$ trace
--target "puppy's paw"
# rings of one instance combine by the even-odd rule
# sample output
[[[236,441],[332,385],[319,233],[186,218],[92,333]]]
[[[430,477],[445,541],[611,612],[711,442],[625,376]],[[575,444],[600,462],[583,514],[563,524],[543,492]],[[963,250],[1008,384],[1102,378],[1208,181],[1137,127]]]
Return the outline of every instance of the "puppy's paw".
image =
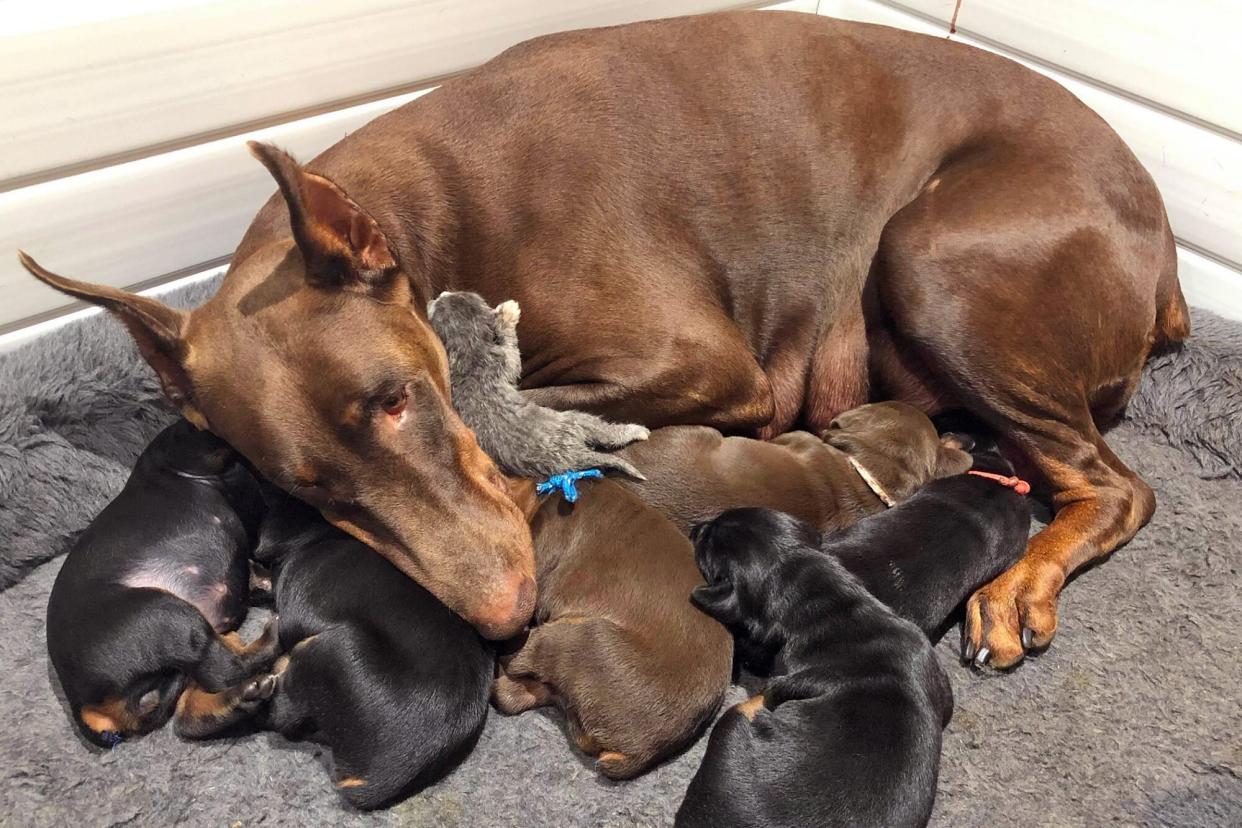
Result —
[[[516,715],[531,709],[551,703],[551,694],[547,687],[536,679],[527,677],[515,678],[502,674],[493,682],[491,697],[496,708],[507,715]]]
[[[256,705],[261,702],[271,698],[277,687],[277,676],[273,674],[264,674],[253,678],[242,686],[240,702]]]
[[[962,660],[977,667],[1009,668],[1020,662],[1029,650],[1039,650],[1047,647],[1055,634],[1057,626],[1057,599],[1065,578],[1060,568],[1052,564],[1034,562],[1029,556],[995,580],[977,591],[968,602],[963,633]]]

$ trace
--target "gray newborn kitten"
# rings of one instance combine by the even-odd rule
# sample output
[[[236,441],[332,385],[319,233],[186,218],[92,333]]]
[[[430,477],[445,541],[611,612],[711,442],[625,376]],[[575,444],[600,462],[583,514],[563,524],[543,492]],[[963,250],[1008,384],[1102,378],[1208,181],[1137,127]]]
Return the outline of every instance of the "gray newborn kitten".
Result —
[[[526,477],[546,477],[568,471],[594,468],[619,471],[638,479],[646,479],[630,463],[600,450],[614,450],[648,437],[648,429],[639,425],[613,424],[585,412],[554,410],[528,402],[516,388],[522,367],[516,329],[520,314],[518,303],[511,300],[491,309],[479,294],[468,292],[445,292],[428,304],[428,316],[448,355],[451,393],[454,406],[464,423],[474,431],[481,447],[506,473]]]

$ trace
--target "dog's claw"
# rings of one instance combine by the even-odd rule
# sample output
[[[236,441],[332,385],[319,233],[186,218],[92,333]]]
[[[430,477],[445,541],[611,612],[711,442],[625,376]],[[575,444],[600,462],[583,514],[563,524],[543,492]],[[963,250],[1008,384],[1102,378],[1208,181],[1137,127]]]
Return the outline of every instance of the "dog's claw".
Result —
[[[1033,649],[1033,631],[1029,628],[1023,628],[1021,636],[1021,639],[1024,649],[1029,650]]]
[[[976,667],[983,667],[987,665],[988,660],[990,653],[987,647],[982,647],[973,661]]]
[[[974,642],[968,638],[964,643],[962,656],[964,663],[971,663],[974,659],[976,650]]]

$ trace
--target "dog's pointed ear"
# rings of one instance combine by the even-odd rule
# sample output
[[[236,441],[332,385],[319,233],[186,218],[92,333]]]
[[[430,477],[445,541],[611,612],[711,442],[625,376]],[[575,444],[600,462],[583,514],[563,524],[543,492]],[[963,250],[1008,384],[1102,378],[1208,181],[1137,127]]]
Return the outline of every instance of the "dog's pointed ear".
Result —
[[[188,348],[183,338],[189,314],[168,306],[156,300],[107,286],[84,282],[57,275],[45,269],[23,251],[18,251],[18,258],[23,267],[45,284],[72,297],[106,309],[124,324],[135,341],[142,356],[157,374],[167,398],[186,418],[202,429],[206,427],[206,420],[193,404],[193,386],[185,365]]]
[[[387,240],[378,223],[333,182],[322,176],[306,171],[287,153],[273,145],[252,141],[247,144],[251,152],[268,170],[276,181],[288,207],[293,235],[306,264],[308,280],[317,286],[327,288],[344,288],[374,292],[391,283],[399,268]]]
[[[964,448],[968,446],[973,446],[974,442],[970,437],[951,433],[947,433],[941,436],[934,477],[941,478],[962,474],[969,470],[973,464],[973,457]]]
[[[730,583],[724,582],[697,586],[691,593],[691,601],[706,613],[724,625],[737,624],[741,619],[741,614],[735,589]]]

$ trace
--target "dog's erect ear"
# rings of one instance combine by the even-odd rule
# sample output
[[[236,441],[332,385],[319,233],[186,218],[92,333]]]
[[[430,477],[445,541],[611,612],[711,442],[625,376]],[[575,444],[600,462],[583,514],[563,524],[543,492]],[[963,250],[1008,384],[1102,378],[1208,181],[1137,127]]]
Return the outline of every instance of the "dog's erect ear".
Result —
[[[379,224],[335,184],[326,178],[306,171],[287,153],[272,145],[252,141],[248,143],[251,152],[268,170],[277,182],[288,207],[293,235],[306,264],[308,280],[320,287],[374,291],[388,284],[399,268]]]
[[[949,433],[941,436],[934,477],[943,478],[965,473],[973,466],[973,457],[963,449],[966,444],[959,435]],[[973,445],[973,440],[969,442]]]
[[[737,624],[741,619],[741,614],[735,589],[731,583],[723,582],[698,586],[692,591],[691,600],[698,607],[724,625]]]
[[[183,337],[188,316],[186,312],[172,308],[156,300],[107,286],[78,281],[54,274],[44,268],[25,252],[19,251],[18,260],[32,275],[51,287],[70,296],[104,308],[113,314],[126,326],[136,343],[142,356],[157,373],[167,398],[188,419],[200,428],[206,428],[205,417],[192,405],[193,387],[185,367],[187,347]]]

